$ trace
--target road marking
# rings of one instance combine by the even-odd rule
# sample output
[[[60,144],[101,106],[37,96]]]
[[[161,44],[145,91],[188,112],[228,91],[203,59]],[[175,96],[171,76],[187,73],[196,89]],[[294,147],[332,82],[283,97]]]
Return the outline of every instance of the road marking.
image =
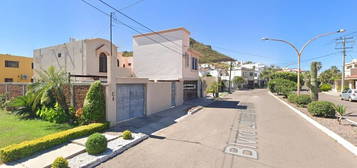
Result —
[[[257,144],[256,119],[256,114],[254,109],[250,109],[252,108],[252,106],[248,106],[250,107],[246,109],[239,109],[240,115],[238,123],[234,128],[231,128],[231,131],[234,131],[235,135],[236,135],[233,141],[233,142],[228,143],[224,150],[225,153],[230,154],[241,157],[249,158],[258,160]]]

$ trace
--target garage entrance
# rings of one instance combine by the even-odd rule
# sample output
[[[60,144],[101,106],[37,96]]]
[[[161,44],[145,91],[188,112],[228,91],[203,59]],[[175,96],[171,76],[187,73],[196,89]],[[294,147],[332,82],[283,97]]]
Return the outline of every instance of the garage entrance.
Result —
[[[117,118],[116,116],[117,121],[122,121],[138,117],[141,117],[145,115],[145,89],[144,84],[118,84],[117,87],[117,103],[116,108]]]
[[[183,94],[184,101],[185,101],[197,98],[198,97],[197,93],[198,95],[197,83],[199,82],[195,81],[184,81]]]

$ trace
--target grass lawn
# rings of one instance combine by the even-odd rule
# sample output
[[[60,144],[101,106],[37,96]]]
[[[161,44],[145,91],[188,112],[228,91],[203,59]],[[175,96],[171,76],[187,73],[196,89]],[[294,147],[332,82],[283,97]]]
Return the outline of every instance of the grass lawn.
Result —
[[[8,145],[22,142],[22,141],[34,139],[39,137],[67,129],[72,128],[72,126],[65,124],[57,124],[49,122],[36,119],[21,119],[17,116],[4,111],[0,109],[0,148],[4,147]]]

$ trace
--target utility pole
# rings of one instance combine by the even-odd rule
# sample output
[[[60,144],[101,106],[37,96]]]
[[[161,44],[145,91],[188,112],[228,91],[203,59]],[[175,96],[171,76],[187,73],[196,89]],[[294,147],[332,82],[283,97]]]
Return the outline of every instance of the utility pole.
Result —
[[[232,74],[231,76],[232,68],[232,64],[233,64],[231,60],[230,62],[230,66],[229,79],[229,85],[228,92],[231,93],[231,78]]]
[[[113,47],[112,34],[112,26],[113,16],[113,12],[110,12],[110,44],[111,42],[110,47],[110,54],[113,59],[112,55],[113,57],[113,52],[112,45]]]
[[[342,50],[342,67],[341,84],[341,93],[344,89],[345,83],[345,65],[346,53],[346,49],[351,49],[354,47],[346,47],[346,42],[347,44],[350,43],[354,42],[352,41],[346,41],[349,40],[353,39],[353,37],[339,37],[341,38],[337,39],[336,38],[337,44],[342,44],[342,47],[338,48],[336,48],[334,49],[341,50]]]

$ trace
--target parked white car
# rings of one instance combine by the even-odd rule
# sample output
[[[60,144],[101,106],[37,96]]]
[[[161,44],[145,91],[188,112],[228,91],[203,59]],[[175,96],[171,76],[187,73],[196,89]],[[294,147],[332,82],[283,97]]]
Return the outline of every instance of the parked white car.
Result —
[[[353,101],[357,101],[357,89],[349,89],[347,90],[342,92],[341,96],[340,94],[341,100],[347,100],[351,102]]]

